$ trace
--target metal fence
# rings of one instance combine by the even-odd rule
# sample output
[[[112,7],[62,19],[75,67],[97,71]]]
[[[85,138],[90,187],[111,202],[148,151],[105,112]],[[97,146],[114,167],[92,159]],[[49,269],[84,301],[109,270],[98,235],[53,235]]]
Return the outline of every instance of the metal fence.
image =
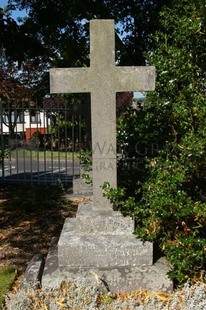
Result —
[[[54,107],[47,107],[41,108],[37,105],[30,107],[21,106],[21,107],[0,106],[0,111],[1,115],[0,120],[1,151],[0,156],[1,165],[0,170],[0,182],[8,183],[13,182],[17,183],[19,182],[42,183],[46,184],[50,183],[55,184],[59,182],[63,183],[67,187],[72,184],[73,177],[79,175],[80,163],[80,152],[88,147],[89,134],[88,123],[85,116],[80,113],[74,114],[71,108],[69,109],[66,104],[59,104]]]

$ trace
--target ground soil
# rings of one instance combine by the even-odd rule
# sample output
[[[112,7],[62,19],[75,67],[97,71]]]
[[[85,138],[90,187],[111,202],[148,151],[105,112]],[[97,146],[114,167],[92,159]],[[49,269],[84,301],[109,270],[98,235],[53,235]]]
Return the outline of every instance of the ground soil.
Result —
[[[59,236],[65,219],[67,217],[74,217],[76,214],[77,206],[79,201],[75,200],[71,201],[68,199],[66,205],[56,207],[54,206],[46,208],[40,208],[29,210],[16,206],[16,201],[13,205],[13,197],[9,197],[9,191],[4,187],[0,189],[0,267],[7,266],[15,266],[17,270],[17,278],[21,278],[25,271],[28,263],[35,254],[41,253],[46,255],[52,238],[54,236]]]

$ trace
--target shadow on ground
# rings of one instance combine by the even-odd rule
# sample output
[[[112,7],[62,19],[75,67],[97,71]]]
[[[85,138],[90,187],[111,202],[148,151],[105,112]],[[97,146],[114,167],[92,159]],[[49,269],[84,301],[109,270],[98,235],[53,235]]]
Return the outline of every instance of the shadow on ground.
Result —
[[[39,253],[46,254],[53,236],[59,236],[65,219],[67,217],[74,217],[76,214],[77,205],[72,205],[65,197],[65,192],[60,186],[20,185],[11,185],[7,186],[1,186],[0,191],[0,266],[16,266],[19,276],[25,271],[27,264],[34,255]]]

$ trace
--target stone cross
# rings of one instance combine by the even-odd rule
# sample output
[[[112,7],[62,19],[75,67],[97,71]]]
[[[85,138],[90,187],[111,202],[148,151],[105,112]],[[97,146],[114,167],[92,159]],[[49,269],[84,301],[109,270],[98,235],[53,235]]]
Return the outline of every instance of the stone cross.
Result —
[[[94,204],[95,208],[109,207],[110,203],[107,199],[102,197],[102,191],[101,187],[105,181],[110,183],[112,187],[116,187],[117,183],[116,154],[116,92],[137,91],[143,91],[154,90],[155,86],[155,67],[151,66],[134,67],[118,66],[115,65],[115,33],[113,20],[92,20],[90,23],[90,67],[76,68],[56,68],[50,70],[50,81],[51,93],[91,93],[91,114],[92,134],[93,188]]]

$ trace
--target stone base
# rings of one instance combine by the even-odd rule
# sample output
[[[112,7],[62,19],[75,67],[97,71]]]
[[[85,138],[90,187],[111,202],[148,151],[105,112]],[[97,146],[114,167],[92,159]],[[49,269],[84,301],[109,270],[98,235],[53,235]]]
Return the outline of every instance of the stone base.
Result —
[[[119,266],[127,266],[152,265],[153,263],[153,245],[149,242],[144,243],[131,234],[126,233],[124,234],[112,234],[112,232],[106,234],[102,234],[96,231],[96,234],[87,233],[78,231],[77,219],[72,217],[70,220],[65,223],[58,244],[58,252],[59,266],[66,270],[72,267],[87,267],[85,268],[95,267],[99,268]],[[95,223],[96,218],[94,218]]]
[[[91,195],[93,194],[93,190],[91,185],[87,184],[81,177],[77,177],[73,179],[73,194],[78,195]]]
[[[168,292],[172,292],[173,288],[173,283],[168,279],[167,274],[170,268],[168,264],[164,258],[159,259],[153,266],[148,266],[144,265],[137,267],[92,268],[71,268],[67,271],[59,267],[58,256],[58,245],[53,243],[48,254],[42,278],[42,289],[46,290],[49,289],[56,288],[64,281],[69,282],[74,281],[86,285],[95,285],[102,291],[121,292],[130,292],[138,289]]]
[[[105,235],[109,234],[116,235],[132,235],[134,231],[134,220],[130,217],[123,217],[121,213],[117,211],[110,210],[98,209],[93,207],[93,202],[89,203],[85,203],[79,204],[78,209],[78,219],[76,222],[75,227],[71,228],[72,222],[70,218],[66,219],[63,230],[64,232],[68,231],[70,232],[75,229],[78,233],[86,235],[90,234],[91,235]]]
[[[57,246],[58,242],[58,238],[54,237],[53,237],[51,242],[49,250],[47,256],[46,261],[43,272],[41,280],[41,284],[43,289],[48,289],[57,288],[62,282],[62,277],[59,269],[58,258],[58,250]]]
[[[44,267],[44,255],[42,254],[35,254],[29,263],[25,272],[24,278],[20,286],[20,290],[23,290],[30,287],[40,287],[41,280]]]
[[[79,206],[76,218],[66,219],[58,244],[52,244],[47,258],[42,279],[42,288],[49,288],[56,287],[63,281],[74,281],[97,286],[113,292],[122,291],[128,292],[134,290],[139,289],[171,291],[173,286],[166,273],[169,271],[169,266],[161,260],[153,265],[153,244],[149,242],[142,243],[133,233],[133,221],[129,218],[125,218],[117,211],[94,208],[91,202]]]

